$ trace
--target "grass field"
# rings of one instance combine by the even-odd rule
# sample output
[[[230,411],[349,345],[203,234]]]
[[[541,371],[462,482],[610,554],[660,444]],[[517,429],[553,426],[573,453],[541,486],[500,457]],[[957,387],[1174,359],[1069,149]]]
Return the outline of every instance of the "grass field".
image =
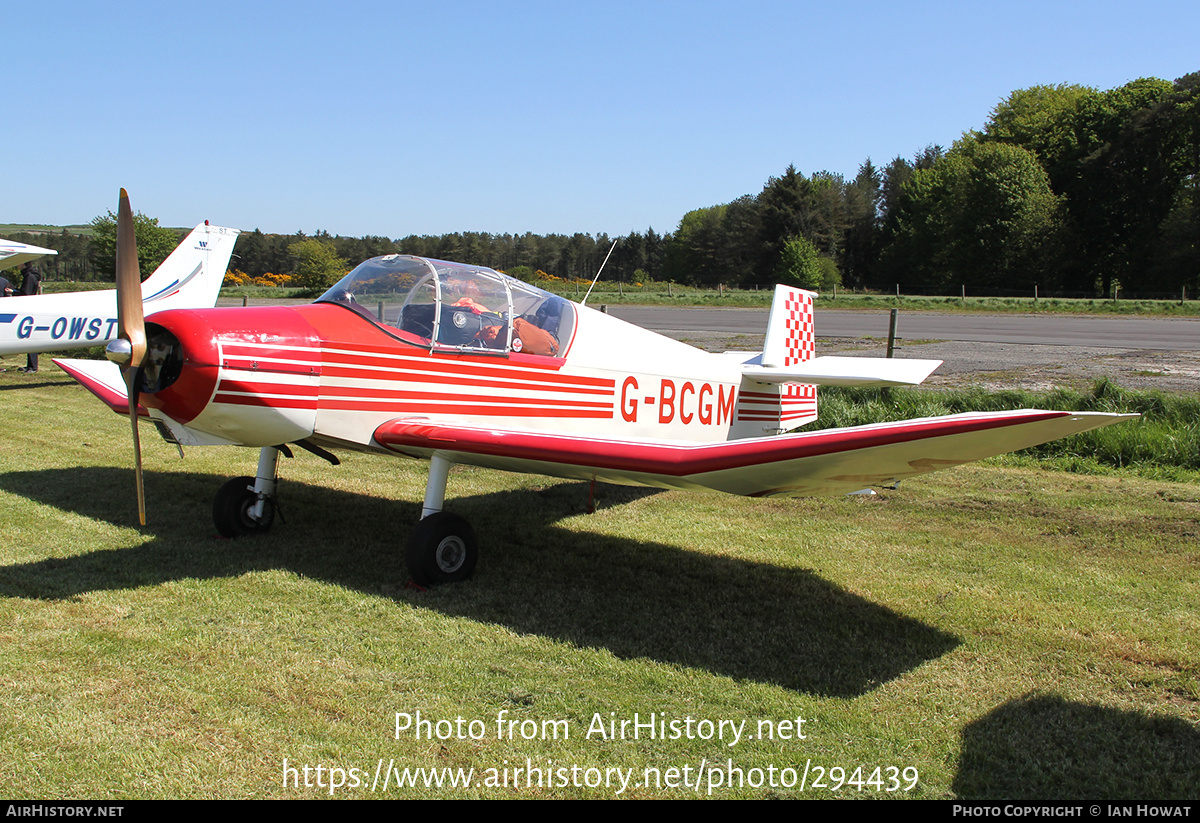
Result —
[[[586,484],[460,468],[451,473],[448,506],[474,522],[484,548],[474,580],[429,592],[407,588],[402,546],[419,512],[426,466],[412,461],[348,455],[337,469],[302,451],[282,467],[281,522],[263,539],[222,540],[210,523],[211,498],[225,477],[253,472],[254,451],[190,449],[185,461],[145,428],[149,526],[137,527],[126,423],[65,378],[46,371],[35,377],[0,373],[0,641],[0,768],[17,798],[254,797],[887,797],[999,799],[1195,799],[1200,781],[1200,486],[1116,474],[1093,476],[993,464],[959,467],[868,498],[768,501],[601,486],[596,514],[586,515]],[[405,771],[414,780],[474,769],[470,787],[396,787]],[[635,717],[668,722],[666,739],[619,728]],[[371,786],[381,763],[390,786]],[[598,733],[614,720],[617,740]]]

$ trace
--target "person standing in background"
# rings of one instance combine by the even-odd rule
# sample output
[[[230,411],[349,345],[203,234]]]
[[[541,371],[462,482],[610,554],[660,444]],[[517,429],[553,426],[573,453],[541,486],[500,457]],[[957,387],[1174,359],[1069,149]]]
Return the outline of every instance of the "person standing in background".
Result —
[[[22,295],[34,295],[40,293],[41,279],[40,271],[33,265],[32,261],[27,261],[22,268],[23,277],[21,286],[17,294]],[[30,352],[27,356],[27,367],[23,370],[27,373],[34,373],[38,371],[38,355]]]

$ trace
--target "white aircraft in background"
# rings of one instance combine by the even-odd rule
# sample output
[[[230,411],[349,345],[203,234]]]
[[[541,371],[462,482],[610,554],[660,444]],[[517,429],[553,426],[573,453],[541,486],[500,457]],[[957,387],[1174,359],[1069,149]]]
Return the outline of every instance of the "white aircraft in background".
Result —
[[[25,263],[49,255],[58,255],[57,250],[43,248],[14,241],[0,239],[0,271],[22,266]]]
[[[0,299],[0,355],[38,353],[104,345],[118,336],[117,299],[115,289],[51,294],[15,296]],[[239,230],[212,226],[206,222],[197,226],[140,287],[146,313],[167,309],[212,307],[216,301]],[[9,246],[25,246],[4,241],[0,251]]]

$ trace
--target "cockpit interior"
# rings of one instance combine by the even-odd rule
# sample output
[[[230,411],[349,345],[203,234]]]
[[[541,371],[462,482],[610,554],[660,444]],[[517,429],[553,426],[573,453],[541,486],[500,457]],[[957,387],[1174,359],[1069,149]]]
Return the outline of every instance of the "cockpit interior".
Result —
[[[363,262],[317,300],[349,307],[391,335],[411,343],[437,349],[496,354],[519,353],[561,358],[569,345],[575,321],[575,308],[569,301],[492,269],[404,255],[386,255]]]

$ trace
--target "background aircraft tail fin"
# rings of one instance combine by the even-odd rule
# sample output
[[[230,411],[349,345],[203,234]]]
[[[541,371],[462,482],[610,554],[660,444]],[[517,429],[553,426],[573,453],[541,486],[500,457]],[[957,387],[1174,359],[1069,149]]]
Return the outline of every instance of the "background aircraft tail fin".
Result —
[[[213,226],[206,224],[198,225],[142,284],[142,293],[147,313],[169,308],[196,308],[211,307],[215,304],[239,231],[235,229]]]

